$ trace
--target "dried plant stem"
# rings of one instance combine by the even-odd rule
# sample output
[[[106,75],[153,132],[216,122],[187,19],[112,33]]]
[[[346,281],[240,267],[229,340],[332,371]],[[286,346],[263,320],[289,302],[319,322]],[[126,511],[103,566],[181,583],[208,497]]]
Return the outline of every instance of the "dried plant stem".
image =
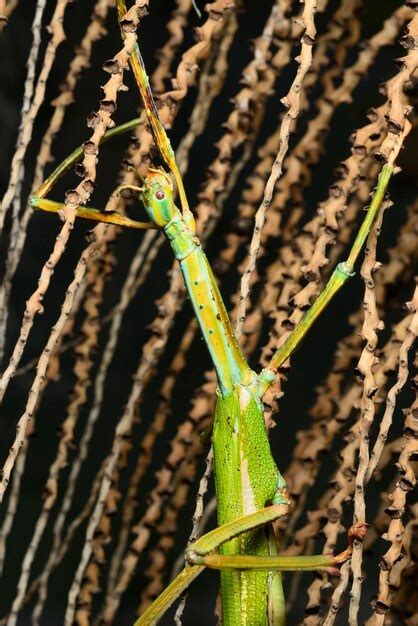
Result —
[[[350,577],[350,562],[345,562],[342,566],[340,570],[341,576],[340,580],[333,592],[330,603],[330,607],[328,613],[323,622],[323,626],[333,626],[335,619],[337,613],[338,613],[342,598],[348,585]]]
[[[36,7],[32,28],[33,41],[28,60],[22,108],[21,113],[21,119],[16,146],[16,150],[21,146],[24,139],[25,126],[27,122],[26,119],[29,113],[34,90],[35,72],[41,40],[41,28],[46,0],[38,0]],[[9,250],[15,246],[15,240],[17,235],[21,198],[22,187],[25,174],[24,157],[24,153],[21,158],[20,167],[18,171],[18,178],[15,185],[14,192],[13,207],[12,224],[9,242]],[[4,340],[0,331],[0,359],[2,358],[4,346],[2,343]],[[33,119],[33,124],[36,117],[37,111],[32,111]],[[2,312],[4,317],[7,310],[7,302]],[[6,261],[6,272],[9,267]]]
[[[366,506],[364,495],[366,476],[370,460],[369,453],[369,431],[374,419],[375,407],[373,397],[377,390],[373,372],[376,362],[375,349],[377,345],[377,336],[376,331],[382,328],[376,308],[372,273],[376,266],[375,252],[377,240],[372,237],[372,243],[368,246],[369,252],[364,261],[362,274],[365,279],[366,289],[364,302],[365,318],[362,333],[367,342],[358,365],[358,369],[364,376],[364,386],[362,406],[362,417],[360,433],[359,462],[357,472],[354,502],[354,518],[356,522],[366,522]],[[408,54],[402,59],[403,67],[392,83],[389,94],[390,102],[390,108],[388,116],[388,134],[380,149],[379,154],[390,162],[394,162],[404,139],[411,127],[405,116],[410,108],[404,104],[403,89],[418,67],[418,14],[415,15],[407,28],[407,34],[402,40],[409,50]],[[362,577],[361,569],[362,559],[362,546],[360,542],[354,551],[351,561],[351,568],[353,576],[349,614],[349,620],[350,626],[356,626],[360,604]]]
[[[374,286],[373,274],[381,265],[376,259],[377,240],[379,235],[383,219],[384,204],[381,212],[367,240],[365,257],[361,269],[361,275],[364,281],[365,289],[363,302],[364,314],[364,321],[361,333],[366,342],[357,367],[363,378],[362,416],[360,430],[359,460],[354,497],[354,515],[356,520],[366,522],[366,510],[364,497],[365,475],[369,459],[369,431],[375,416],[375,406],[373,398],[378,389],[374,371],[379,361],[376,352],[378,341],[378,332],[385,327],[379,317]],[[362,556],[362,546],[355,541],[353,555],[351,561],[351,569],[353,577],[352,593],[360,600],[362,578],[361,574]],[[350,603],[350,624],[357,623],[357,613]]]
[[[31,432],[35,430],[35,424],[33,420],[27,427],[26,432],[26,437],[20,453],[17,458],[15,469],[13,473],[13,480],[11,493],[6,505],[6,511],[0,533],[0,577],[3,569],[6,552],[6,541],[12,527],[15,515],[19,497],[20,485],[25,468],[26,460]],[[75,316],[74,311],[78,311],[80,303],[83,299],[87,282],[82,281],[76,292],[73,305],[72,310],[65,324],[60,337],[57,341],[51,354],[51,357],[48,365],[46,379],[43,383],[38,401],[39,406],[41,396],[44,391],[49,380],[56,380],[59,376],[59,357],[62,352],[61,345],[65,337],[72,332],[75,321]],[[30,370],[37,364],[39,359],[36,356],[35,363],[28,363]]]
[[[2,199],[0,209],[0,232],[2,231],[6,215],[15,197],[16,188],[19,184],[21,177],[21,170],[28,145],[30,141],[35,120],[40,107],[44,99],[45,94],[46,82],[56,55],[57,48],[65,39],[65,34],[62,26],[63,20],[68,3],[68,0],[57,0],[56,7],[48,29],[51,34],[51,38],[47,47],[41,72],[38,79],[33,100],[31,104],[19,133],[19,137],[20,141],[11,163],[11,172],[7,190]],[[43,10],[41,2],[41,11]]]
[[[180,172],[184,174],[188,167],[190,150],[197,137],[199,137],[203,132],[208,119],[210,107],[214,99],[219,95],[226,80],[228,68],[227,57],[238,27],[236,13],[232,13],[226,17],[226,23],[225,32],[219,45],[219,51],[214,61],[210,56],[206,62],[205,70],[199,80],[199,89],[194,108],[190,117],[188,130],[182,139],[176,152],[176,157]]]
[[[15,515],[19,500],[21,481],[24,473],[28,444],[29,446],[28,436],[26,436],[21,453],[17,460],[13,478],[13,481],[11,490],[0,532],[0,577],[2,576],[6,557],[6,546],[7,538],[12,528]]]
[[[133,575],[139,559],[150,539],[152,527],[159,518],[163,505],[169,494],[176,493],[177,497],[184,500],[187,490],[186,486],[193,480],[195,473],[195,460],[199,455],[202,448],[198,433],[210,423],[212,414],[208,408],[211,404],[207,400],[212,397],[213,385],[210,381],[195,399],[193,408],[186,420],[180,425],[172,442],[170,452],[157,476],[157,483],[150,495],[151,503],[144,515],[133,528],[135,537],[123,561],[117,583],[111,594],[107,596],[103,620],[104,625],[112,623],[121,599]],[[154,590],[147,594],[146,602],[148,603],[150,595]],[[155,580],[156,587],[159,588],[160,580]],[[182,485],[181,493],[177,493],[179,485]]]
[[[57,321],[52,330],[47,343],[38,362],[37,372],[30,391],[24,414],[20,418],[16,428],[16,436],[5,463],[3,467],[2,478],[0,484],[0,499],[1,501],[7,488],[9,480],[16,458],[25,439],[26,428],[34,416],[34,412],[37,405],[42,385],[46,377],[47,370],[53,349],[60,336],[71,311],[76,292],[85,273],[89,257],[97,250],[97,246],[94,240],[85,250],[76,267],[73,280],[69,286],[62,306],[61,313]]]
[[[357,401],[358,385],[354,384],[351,392],[348,388],[345,393],[346,373],[348,369],[352,368],[361,351],[361,310],[351,316],[349,321],[354,331],[338,343],[333,367],[326,380],[318,389],[315,403],[310,411],[313,421],[306,430],[300,432],[297,437],[298,442],[295,448],[291,464],[285,473],[290,495],[298,502],[307,492],[307,487],[312,484],[319,470],[322,453],[326,452],[333,441],[344,426],[349,416],[353,403]],[[389,261],[380,268],[380,280],[376,287],[378,305],[382,307],[386,300],[388,286],[399,281],[408,281],[407,268],[413,266],[418,244],[418,238],[415,227],[418,205],[412,204],[409,209],[407,220],[395,246],[389,250]],[[286,533],[295,523],[294,517],[298,515],[298,505],[286,526]]]
[[[407,332],[407,334],[399,349],[399,362],[396,382],[390,389],[386,398],[386,406],[384,414],[380,422],[379,432],[376,440],[371,452],[368,466],[365,477],[365,482],[368,483],[376,470],[387,441],[389,430],[391,426],[396,405],[397,396],[401,391],[408,379],[409,373],[408,361],[409,353],[415,342],[417,333],[417,325],[418,315],[415,315]],[[407,303],[408,309],[413,313],[416,309],[416,293],[411,302]]]
[[[40,150],[37,158],[34,178],[32,186],[32,194],[36,191],[43,182],[45,167],[52,159],[51,148],[53,140],[58,134],[62,126],[67,108],[74,101],[74,92],[79,76],[89,65],[92,52],[93,44],[106,34],[104,23],[110,7],[113,3],[112,0],[97,0],[91,18],[90,23],[71,63],[64,84],[64,88],[60,95],[52,103],[54,110],[48,128],[43,137]],[[8,303],[13,279],[22,255],[26,239],[27,229],[33,213],[33,207],[28,203],[20,221],[16,219],[14,223],[14,230],[11,235],[0,299],[0,356],[2,355],[7,322]]]
[[[275,185],[282,173],[283,162],[288,150],[290,133],[299,113],[300,99],[300,93],[303,85],[303,81],[312,63],[312,48],[315,41],[316,31],[314,20],[314,15],[316,8],[316,0],[305,0],[302,16],[305,31],[301,40],[301,50],[299,60],[299,67],[295,78],[286,97],[281,101],[288,108],[281,124],[280,137],[280,149],[273,164],[272,169],[266,184],[262,202],[256,214],[254,231],[249,252],[249,261],[241,281],[241,291],[236,330],[237,337],[241,335],[246,313],[246,302],[250,288],[251,275],[255,268],[256,260],[261,237],[261,232],[265,219],[265,213],[272,199]]]
[[[406,507],[407,496],[415,488],[417,480],[416,474],[410,460],[418,453],[418,434],[416,410],[418,403],[416,396],[411,406],[405,411],[404,440],[404,445],[397,464],[400,476],[389,498],[392,504],[384,510],[391,519],[387,533],[383,537],[392,544],[380,561],[379,593],[374,605],[374,615],[368,622],[369,626],[383,625],[385,621],[385,616],[389,613],[391,605],[391,580],[392,568],[403,556],[403,549],[404,531],[403,518]],[[414,313],[407,335],[401,347],[400,354],[403,364],[399,363],[401,371],[406,369],[406,376],[402,374],[398,379],[398,383],[407,378],[408,368],[408,352],[418,333],[418,286],[416,288],[411,302],[407,304],[409,310]],[[388,395],[388,401],[391,394],[397,393],[394,385]],[[415,355],[415,366],[418,361]],[[414,384],[418,378],[415,375]]]
[[[158,53],[158,66],[154,72],[151,79],[151,83],[153,87],[153,92],[157,94],[164,92],[165,86],[165,82],[170,74],[171,67],[173,60],[177,53],[184,39],[184,30],[187,25],[187,18],[192,6],[192,0],[176,0],[176,7],[173,11],[170,19],[167,24],[166,28],[170,36],[167,41]]]
[[[96,423],[101,411],[104,395],[105,382],[109,365],[113,357],[123,314],[136,292],[132,286],[139,268],[141,268],[144,256],[148,249],[148,245],[141,245],[128,273],[127,280],[122,290],[120,300],[116,308],[116,313],[113,319],[108,341],[95,379],[94,394],[94,403],[89,413],[84,431],[81,440],[77,457],[73,462],[70,473],[67,489],[64,495],[60,511],[55,521],[53,534],[54,538],[53,545],[45,567],[40,579],[40,596],[37,611],[41,613],[46,595],[46,586],[48,582],[48,577],[52,570],[51,565],[56,559],[61,546],[65,520],[72,504],[77,482],[84,462],[87,457],[90,443]],[[145,239],[150,235],[146,233]]]
[[[19,337],[8,365],[3,374],[0,385],[0,400],[2,399],[9,383],[18,366],[36,315],[42,311],[42,300],[49,286],[52,274],[63,253],[73,227],[78,207],[87,202],[93,191],[100,143],[107,129],[114,124],[111,117],[116,108],[117,94],[124,88],[123,81],[124,70],[127,65],[129,56],[136,44],[137,39],[136,32],[140,18],[147,4],[147,0],[138,0],[126,14],[124,27],[127,31],[123,47],[115,57],[118,64],[118,71],[112,74],[103,88],[105,96],[101,102],[99,111],[89,115],[88,120],[88,125],[93,128],[93,133],[88,141],[83,144],[84,158],[78,169],[83,179],[75,190],[69,190],[66,194],[63,212],[64,224],[57,238],[52,252],[48,260],[43,267],[39,281],[38,287],[27,302]]]
[[[141,442],[137,465],[132,475],[128,489],[128,496],[125,501],[122,514],[122,526],[117,546],[114,551],[109,570],[107,589],[107,594],[111,593],[115,586],[122,559],[126,551],[136,507],[136,494],[138,493],[139,485],[152,459],[153,448],[157,437],[163,430],[170,413],[170,403],[178,374],[185,366],[187,352],[196,336],[197,326],[193,319],[183,336],[175,356],[169,367],[168,372],[161,389],[162,400],[156,410],[154,419]]]
[[[81,408],[87,401],[87,389],[90,383],[90,371],[93,365],[92,352],[96,349],[100,327],[99,307],[109,267],[103,267],[98,276],[94,266],[90,265],[87,272],[87,280],[90,285],[91,295],[86,300],[86,317],[80,330],[85,339],[76,351],[78,356],[74,370],[76,379],[71,401],[68,407],[67,416],[61,427],[62,435],[59,442],[56,458],[51,464],[47,481],[44,492],[46,495],[31,541],[23,559],[21,575],[18,584],[18,592],[13,603],[7,626],[14,626],[26,594],[32,564],[42,538],[58,493],[58,481],[61,470],[67,465],[69,449],[73,440],[74,430],[76,426]]]
[[[193,527],[188,542],[189,545],[196,541],[201,531],[201,524],[204,508],[204,497],[207,491],[209,478],[212,472],[213,464],[213,448],[212,445],[206,459],[206,465],[204,473],[201,478],[196,499],[196,504],[193,516]],[[174,619],[177,624],[181,625],[181,618],[184,611],[185,605],[187,598],[187,594],[186,592],[181,600]]]

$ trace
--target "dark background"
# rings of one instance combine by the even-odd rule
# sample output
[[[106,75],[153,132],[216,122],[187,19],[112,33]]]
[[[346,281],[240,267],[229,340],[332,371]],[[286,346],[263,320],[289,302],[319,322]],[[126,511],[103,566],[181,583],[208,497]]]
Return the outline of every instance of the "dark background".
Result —
[[[280,418],[272,436],[272,444],[280,467],[285,469],[290,460],[296,432],[309,423],[308,409],[314,398],[315,388],[330,368],[335,344],[349,329],[346,315],[358,307],[362,294],[362,283],[357,276],[336,300],[318,323],[294,358],[285,396],[280,403]],[[72,370],[74,355],[71,350],[63,354],[61,379],[49,385],[37,417],[37,436],[31,442],[21,499],[10,543],[4,579],[1,585],[1,615],[6,612],[14,595],[21,561],[41,505],[41,495],[49,466],[55,455],[57,441],[56,432],[64,417],[69,393],[74,381]],[[91,478],[111,446],[114,426],[126,401],[142,345],[148,336],[147,327],[156,314],[154,302],[167,288],[166,271],[171,263],[170,252],[165,248],[153,273],[126,313],[115,360],[110,368],[103,411],[84,472],[85,477]],[[0,39],[0,123],[1,151],[0,172],[1,196],[5,191],[18,128],[35,3],[22,1]],[[222,125],[232,107],[230,100],[239,88],[241,71],[253,56],[248,42],[260,34],[272,4],[270,0],[247,0],[239,13],[240,27],[230,55],[230,73],[220,97],[215,100],[206,134],[193,147],[185,183],[192,208],[206,168],[215,154],[214,144],[222,132]],[[405,52],[399,45],[381,51],[373,69],[355,92],[352,104],[340,106],[333,120],[326,146],[326,156],[316,169],[313,187],[306,191],[306,203],[310,211],[327,195],[327,188],[333,181],[333,168],[348,154],[351,131],[365,123],[367,110],[383,101],[377,86],[395,72],[393,60]],[[54,162],[48,172],[90,135],[85,123],[86,114],[95,109],[101,96],[100,85],[107,79],[100,65],[120,48],[116,19],[113,13],[108,23],[109,35],[94,46],[91,68],[78,81],[75,103],[68,108],[63,128],[53,145]],[[25,301],[35,288],[41,267],[53,245],[59,226],[56,217],[37,213],[31,222],[24,254],[13,286],[8,331],[9,342],[4,367],[16,340]],[[60,48],[48,82],[45,103],[41,108],[26,159],[25,195],[29,194],[35,159],[51,113],[48,103],[57,95],[76,45],[92,11],[93,0],[78,0],[68,7],[64,24],[67,40]],[[55,272],[53,282],[45,299],[45,315],[38,317],[22,361],[26,363],[41,351],[57,314],[76,262],[85,245],[86,223],[77,223],[65,255]],[[413,150],[414,140],[412,134],[400,160],[403,170],[390,185],[394,207],[386,213],[380,245],[380,259],[385,259],[385,247],[394,243],[407,204],[414,195],[417,165]],[[150,75],[155,65],[155,52],[166,40],[165,25],[174,6],[173,1],[153,0],[149,16],[143,21],[140,31],[140,45]],[[84,535],[78,533],[72,552],[54,575],[43,623],[53,625],[62,623],[66,598]],[[4,459],[13,436],[16,422],[23,410],[34,372],[14,378],[1,411],[1,454]],[[195,342],[189,358],[191,366],[180,376],[172,414],[182,419],[189,406],[189,401],[210,362],[201,342]],[[127,138],[113,140],[101,153],[96,190],[92,199],[93,206],[103,206],[114,185]],[[142,235],[136,232],[124,232],[118,239],[116,250],[117,264],[105,292],[104,313],[114,304],[130,261]],[[185,624],[211,624],[216,582],[215,573],[206,573],[192,595],[186,610]],[[370,37],[401,2],[365,0],[361,14],[362,39]],[[214,259],[234,214],[244,179],[256,162],[254,157],[243,174],[229,202],[225,206],[224,216],[208,246],[209,259]],[[286,94],[296,68],[294,61],[283,73],[276,86],[277,91],[269,107],[261,139],[265,139],[275,126],[280,108],[279,99]],[[140,437],[152,419],[158,398],[158,390],[165,372],[162,368],[147,391],[142,406],[143,419],[136,436]],[[119,124],[137,115],[138,95],[129,76],[130,92],[120,94],[114,120]],[[137,576],[124,600],[117,624],[131,624],[138,598],[139,581]],[[169,363],[190,316],[190,308],[180,314],[168,344],[163,363]],[[175,560],[190,533],[194,496],[181,516]],[[186,130],[193,98],[189,97],[182,108],[171,136],[175,146]],[[154,471],[165,456],[178,423],[173,419],[158,444]],[[327,482],[334,466],[331,457],[326,460],[319,482],[307,501],[311,508]],[[76,185],[76,177],[70,171],[50,196],[62,200],[64,191]],[[238,279],[235,267],[223,277],[222,290],[227,299]],[[328,18],[339,4],[332,0],[325,14],[317,16],[319,34],[324,31]],[[368,601],[376,588],[376,580],[367,580],[364,589],[363,604],[367,615]],[[84,503],[89,483],[88,479],[79,486],[74,516]],[[290,626],[302,618],[305,597],[301,592],[299,604],[289,619]],[[407,289],[393,289],[392,297],[403,303],[412,294],[410,284]],[[49,23],[55,3],[48,0],[43,27]],[[141,487],[144,495],[153,485],[153,471]],[[292,143],[301,135],[310,114],[303,119]],[[193,42],[193,33],[189,27],[184,48]],[[40,554],[45,558],[49,546],[45,540]],[[379,500],[377,490],[370,510],[375,510]],[[349,54],[348,64],[352,64],[358,49]],[[42,561],[35,561],[34,573],[38,573]],[[24,613],[18,624],[30,624]],[[200,20],[194,14],[191,26],[197,26]],[[147,570],[145,554],[139,568]],[[132,216],[141,215],[139,208],[133,207]],[[45,35],[40,58],[48,40]],[[143,497],[139,510],[147,506]],[[107,334],[102,332],[101,346]]]

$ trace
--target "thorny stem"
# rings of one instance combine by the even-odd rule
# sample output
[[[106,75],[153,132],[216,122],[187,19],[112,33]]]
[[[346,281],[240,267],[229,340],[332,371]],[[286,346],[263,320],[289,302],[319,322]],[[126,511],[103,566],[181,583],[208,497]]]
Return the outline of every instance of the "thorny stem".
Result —
[[[312,63],[312,49],[315,41],[316,31],[314,20],[317,2],[316,0],[305,0],[302,15],[302,19],[305,29],[301,41],[301,50],[298,71],[287,95],[282,101],[288,109],[284,116],[280,130],[280,147],[264,190],[264,197],[256,214],[254,231],[250,246],[249,260],[241,280],[241,290],[236,329],[237,338],[241,335],[246,315],[246,303],[250,290],[250,284],[251,276],[254,271],[261,238],[261,232],[264,224],[266,211],[272,199],[276,183],[282,174],[283,162],[288,150],[290,133],[300,110],[301,91],[304,79]]]
[[[11,165],[11,174],[7,189],[1,201],[0,210],[0,233],[2,231],[6,215],[16,194],[16,189],[19,185],[24,158],[28,146],[32,135],[33,126],[40,107],[44,99],[46,84],[55,56],[57,49],[65,39],[65,35],[62,24],[69,0],[58,0],[50,25],[51,39],[48,44],[42,68],[37,84],[34,97],[21,129],[18,147],[13,157]]]
[[[57,167],[34,193],[33,195],[38,198],[44,198],[63,175],[69,169],[82,158],[84,151],[84,145],[82,145],[77,148],[62,162]],[[100,141],[100,145],[119,135],[129,132],[135,128],[140,123],[140,118],[135,118],[125,123],[117,126],[116,126],[106,131]]]

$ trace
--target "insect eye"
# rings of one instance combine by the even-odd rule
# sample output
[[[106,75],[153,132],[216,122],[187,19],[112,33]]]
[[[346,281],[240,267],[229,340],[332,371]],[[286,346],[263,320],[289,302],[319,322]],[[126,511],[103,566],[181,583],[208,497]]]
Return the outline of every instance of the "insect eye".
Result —
[[[159,200],[161,200],[165,198],[165,192],[161,189],[156,192],[155,197]]]

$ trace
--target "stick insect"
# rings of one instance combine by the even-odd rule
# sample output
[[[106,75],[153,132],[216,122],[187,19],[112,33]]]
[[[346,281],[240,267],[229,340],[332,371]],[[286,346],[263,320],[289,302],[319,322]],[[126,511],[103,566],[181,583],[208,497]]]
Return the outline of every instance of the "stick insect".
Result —
[[[158,116],[140,53],[137,47],[131,55],[131,63],[157,147],[176,181],[181,202],[181,210],[175,206],[173,184],[168,172],[162,168],[151,170],[140,186],[126,185],[118,189],[129,188],[138,194],[150,221],[144,222],[132,220],[117,212],[107,213],[88,207],[81,207],[76,211],[79,217],[137,229],[156,228],[164,233],[180,266],[189,298],[216,371],[218,383],[216,408],[212,434],[218,527],[197,540],[186,553],[186,565],[183,570],[136,622],[135,626],[154,625],[194,579],[207,567],[220,570],[222,621],[223,626],[284,626],[286,612],[280,572],[296,570],[323,570],[338,574],[338,565],[350,558],[354,539],[362,540],[366,527],[358,525],[350,529],[348,547],[340,555],[329,555],[286,557],[278,555],[279,547],[272,523],[288,514],[291,504],[284,479],[273,458],[263,415],[263,397],[275,378],[279,367],[289,358],[320,314],[354,272],[354,266],[382,204],[393,169],[389,164],[383,165],[370,206],[356,237],[347,260],[337,266],[323,291],[284,343],[274,354],[268,366],[258,374],[250,368],[236,338],[208,260],[201,247],[170,143]],[[60,175],[78,159],[82,152],[78,148],[44,183],[32,199],[33,208],[56,212],[64,205],[44,198]],[[106,139],[131,129],[138,119],[107,132]],[[126,10],[123,0],[117,0],[120,20]]]

